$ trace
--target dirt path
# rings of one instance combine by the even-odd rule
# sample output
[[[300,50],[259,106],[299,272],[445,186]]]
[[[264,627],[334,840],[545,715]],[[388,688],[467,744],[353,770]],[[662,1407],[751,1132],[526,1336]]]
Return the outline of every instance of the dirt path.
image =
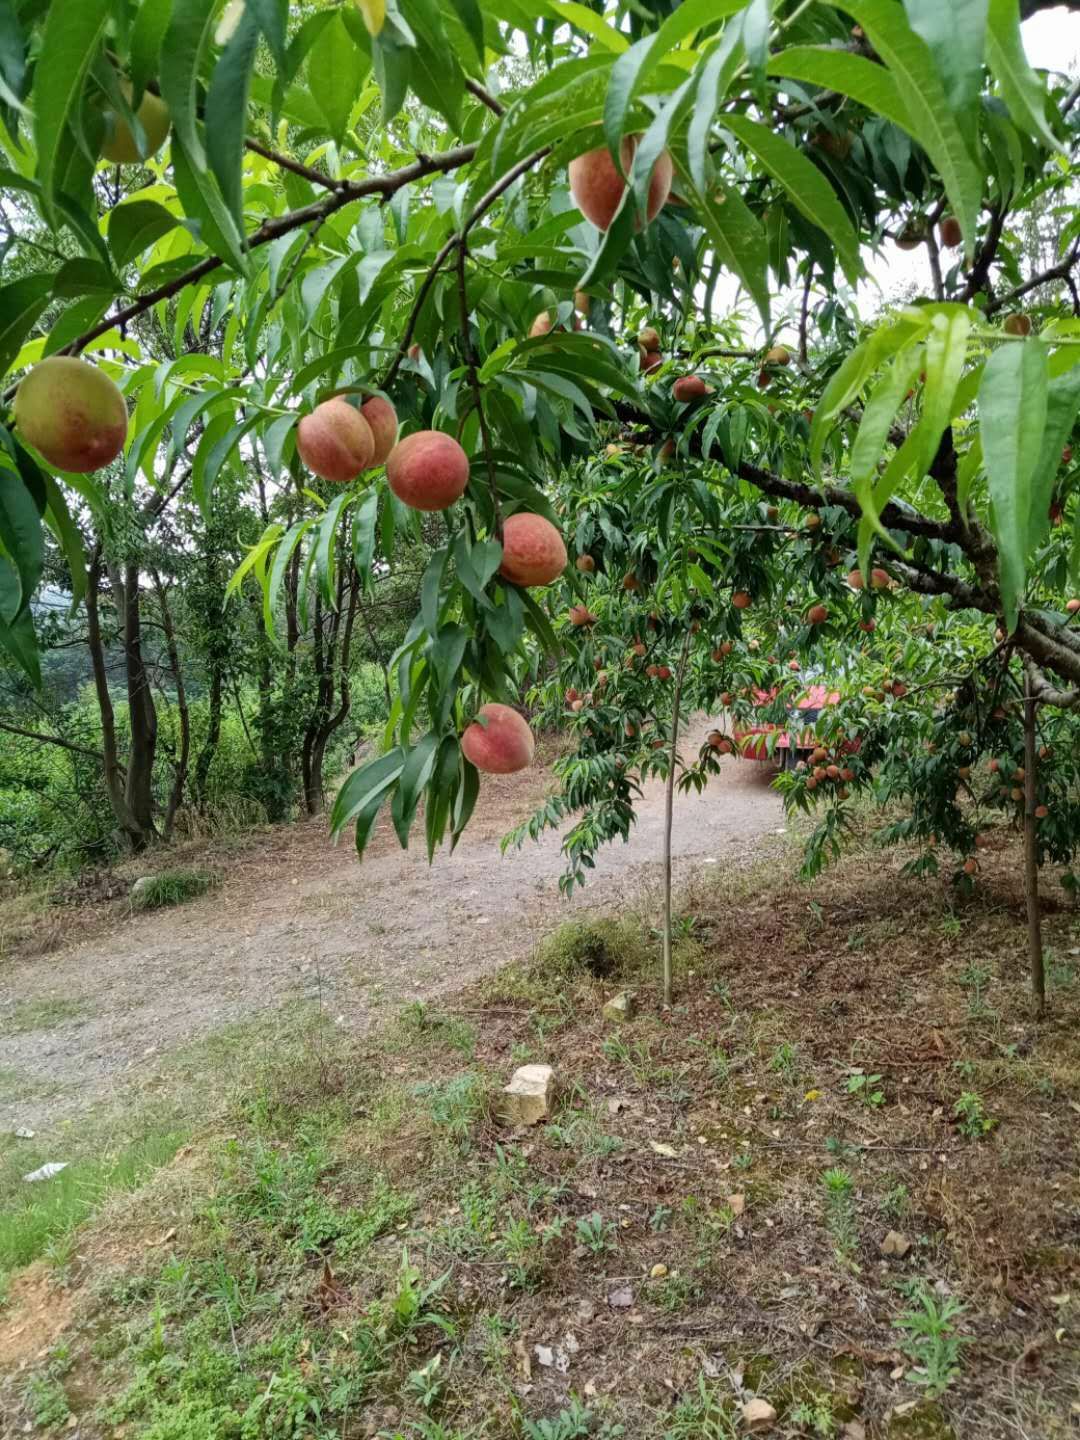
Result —
[[[570,913],[639,893],[656,875],[663,828],[663,786],[650,782],[630,842],[605,848],[587,887],[567,902],[556,885],[563,868],[557,835],[500,856],[499,837],[532,812],[547,777],[537,771],[486,783],[480,815],[452,857],[440,852],[429,869],[422,847],[402,853],[386,824],[360,867],[349,844],[330,845],[324,820],[278,829],[229,867],[219,891],[183,907],[133,916],[112,931],[7,970],[0,996],[0,1129],[24,1124],[39,1129],[146,1076],[172,1050],[293,1000],[318,997],[340,1022],[359,1028],[383,1007],[449,990],[523,953]],[[677,796],[673,846],[683,873],[693,862],[742,863],[785,826],[766,766],[731,760],[702,796]],[[62,1002],[79,1012],[62,1024],[13,1032],[9,1021],[31,1001]]]

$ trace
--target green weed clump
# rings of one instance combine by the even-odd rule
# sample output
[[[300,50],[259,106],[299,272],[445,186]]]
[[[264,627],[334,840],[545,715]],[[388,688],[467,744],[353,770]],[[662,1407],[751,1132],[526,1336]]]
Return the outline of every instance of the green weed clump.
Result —
[[[136,910],[149,910],[181,904],[205,894],[220,883],[220,877],[214,872],[198,868],[179,867],[162,871],[139,882],[131,897],[132,908]]]

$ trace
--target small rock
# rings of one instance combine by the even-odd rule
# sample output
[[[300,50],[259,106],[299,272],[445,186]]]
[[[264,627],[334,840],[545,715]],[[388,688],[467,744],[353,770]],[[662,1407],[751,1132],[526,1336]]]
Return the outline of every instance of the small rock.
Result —
[[[890,1230],[881,1244],[881,1251],[883,1255],[902,1259],[911,1250],[911,1241],[902,1233],[894,1230]]]
[[[555,1355],[552,1347],[539,1345],[534,1346],[534,1354],[539,1365],[546,1368],[552,1368],[555,1364]]]
[[[746,1205],[745,1196],[743,1193],[735,1193],[727,1197],[727,1204],[735,1217],[739,1217],[744,1214]]]
[[[662,1263],[657,1263],[650,1269],[650,1279],[660,1279],[668,1276],[668,1267]]]
[[[138,900],[149,890],[153,882],[153,876],[142,876],[137,878],[131,888],[130,894],[131,900]]]
[[[763,1434],[772,1429],[777,1417],[777,1411],[770,1403],[758,1396],[743,1405],[741,1411],[743,1422],[749,1432],[753,1434]]]
[[[550,1114],[555,1086],[554,1072],[551,1066],[543,1064],[528,1064],[518,1068],[502,1093],[501,1115],[505,1122],[511,1125],[535,1125]]]
[[[35,1138],[35,1131],[27,1127],[19,1127],[14,1132],[15,1138],[27,1140]]]
[[[844,1424],[840,1432],[841,1440],[866,1440],[866,1431],[864,1426],[861,1421],[855,1420],[850,1420]]]
[[[613,1308],[629,1308],[633,1302],[633,1293],[629,1285],[623,1285],[611,1291],[607,1297],[607,1304]]]
[[[620,992],[605,1004],[603,1008],[603,1017],[608,1020],[616,1022],[622,1022],[632,1019],[636,1011],[636,1001],[632,992]]]

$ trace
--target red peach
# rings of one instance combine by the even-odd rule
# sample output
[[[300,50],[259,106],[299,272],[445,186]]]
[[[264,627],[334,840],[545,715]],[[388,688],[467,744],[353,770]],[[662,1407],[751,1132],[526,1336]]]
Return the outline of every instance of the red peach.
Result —
[[[540,586],[549,584],[563,572],[567,563],[567,551],[561,534],[545,517],[525,512],[518,512],[508,517],[503,526],[503,555],[499,570],[500,575],[514,584],[522,586]]]
[[[534,755],[535,743],[530,727],[520,714],[509,706],[497,703],[489,703],[480,708],[477,719],[466,728],[461,738],[462,753],[477,769],[487,773],[508,774],[522,770],[531,763]]]
[[[464,494],[469,478],[469,460],[464,450],[452,436],[440,431],[429,430],[416,432],[399,441],[387,459],[387,477],[391,489],[398,499],[412,508],[428,512],[445,510]]]
[[[67,356],[53,356],[37,364],[19,384],[14,401],[14,419],[21,438],[59,469],[75,473],[90,473],[113,461],[122,451],[128,430],[128,414],[124,395],[105,372],[83,360]]]
[[[337,483],[349,483],[374,463],[375,440],[371,427],[359,409],[343,397],[334,397],[319,405],[300,420],[297,432],[297,451],[305,466],[322,479]]]

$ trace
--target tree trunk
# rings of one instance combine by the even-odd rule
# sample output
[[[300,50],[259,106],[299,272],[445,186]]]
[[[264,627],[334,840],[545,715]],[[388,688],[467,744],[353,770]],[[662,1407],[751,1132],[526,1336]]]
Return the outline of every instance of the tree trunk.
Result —
[[[174,679],[180,728],[180,751],[162,825],[162,836],[167,842],[172,836],[176,815],[181,805],[187,777],[190,753],[190,716],[171,613],[165,589],[156,569],[151,572],[158,598],[169,663]]]
[[[1041,1019],[1045,1012],[1045,975],[1041,925],[1041,904],[1039,892],[1039,875],[1036,808],[1037,804],[1037,769],[1038,761],[1036,727],[1037,703],[1033,694],[1030,674],[1025,674],[1024,735],[1025,739],[1024,820],[1024,861],[1028,943],[1032,990],[1036,1014]]]
[[[124,648],[131,740],[125,792],[128,807],[148,840],[156,835],[153,812],[153,771],[157,741],[157,716],[142,650],[139,574],[138,564],[133,560],[127,560],[122,579],[117,571],[112,578],[123,623]]]
[[[342,625],[342,606],[345,599],[345,562],[342,554],[338,585],[337,607],[332,617],[325,646],[317,646],[317,669],[320,673],[319,702],[305,739],[305,799],[309,815],[320,813],[325,805],[325,785],[324,768],[325,752],[330,739],[347,719],[351,704],[349,669],[352,639],[358,604],[360,577],[353,567],[349,566],[348,605]],[[338,691],[338,707],[331,713],[336,684]],[[341,637],[340,655],[337,646],[339,633]]]
[[[664,899],[662,977],[663,987],[663,1005],[670,1006],[672,1002],[672,839],[674,790],[682,692],[692,633],[688,624],[677,670],[673,702],[671,742],[668,760],[669,766],[665,790],[665,811],[663,845],[663,887]]]
[[[220,741],[222,716],[223,678],[222,666],[215,661],[211,662],[208,704],[208,726],[206,736],[198,754],[194,768],[191,787],[196,804],[200,810],[205,810],[207,802],[208,775]]]
[[[101,632],[99,607],[101,572],[100,547],[93,556],[89,567],[86,599],[87,639],[102,730],[102,761],[103,777],[111,808],[117,823],[133,849],[139,852],[152,838],[152,831],[148,834],[131,809],[126,798],[124,772],[118,757],[114,711],[109,690]]]

